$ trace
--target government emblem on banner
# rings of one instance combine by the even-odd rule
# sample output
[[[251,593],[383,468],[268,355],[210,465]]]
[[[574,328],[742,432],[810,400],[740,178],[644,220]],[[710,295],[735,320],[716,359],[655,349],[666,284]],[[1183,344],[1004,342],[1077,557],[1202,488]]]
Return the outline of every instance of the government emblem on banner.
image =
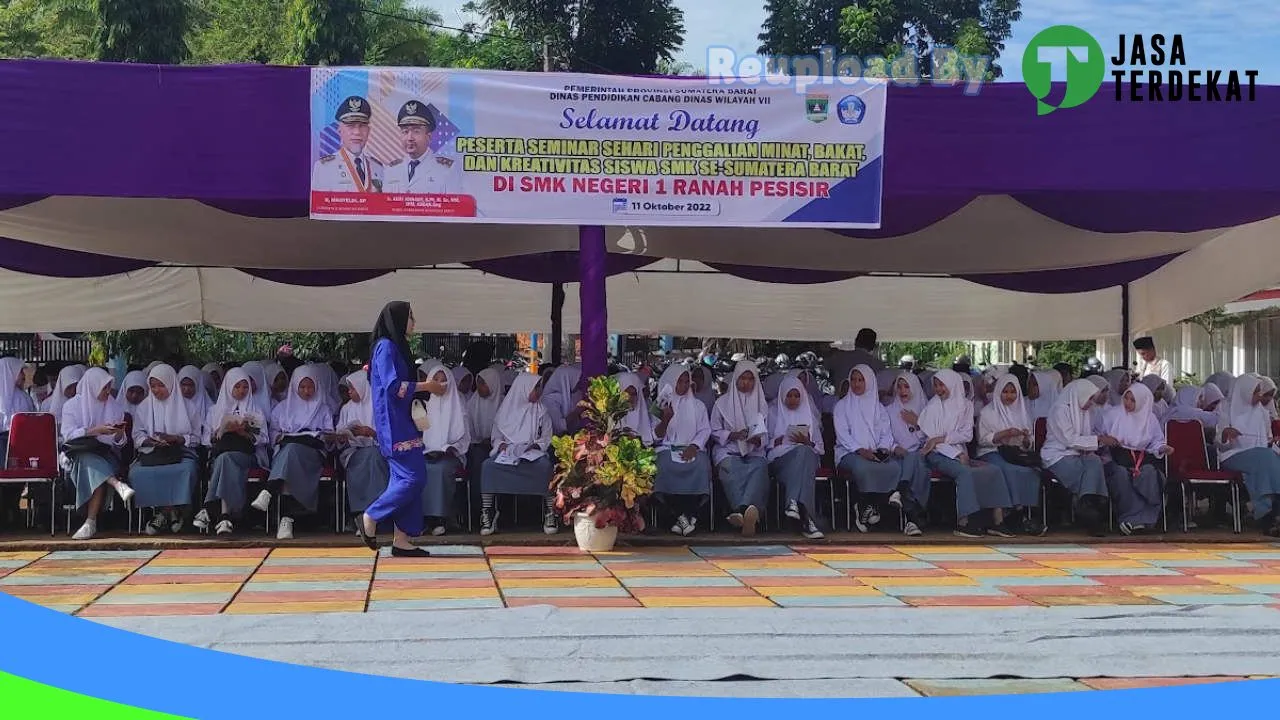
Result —
[[[627,198],[623,197],[621,198],[614,198],[612,202],[612,212],[616,214],[626,212],[629,206],[629,202]]]
[[[811,94],[806,96],[805,100],[806,108],[806,115],[809,120],[816,123],[825,121],[828,117],[829,105],[829,96],[825,94]]]

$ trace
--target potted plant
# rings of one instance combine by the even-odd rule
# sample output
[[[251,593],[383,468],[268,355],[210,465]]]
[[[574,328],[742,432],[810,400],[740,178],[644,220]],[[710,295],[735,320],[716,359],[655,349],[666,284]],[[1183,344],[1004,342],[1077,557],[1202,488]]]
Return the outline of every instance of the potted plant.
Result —
[[[604,552],[613,549],[618,531],[641,532],[646,527],[638,504],[640,499],[651,492],[657,469],[655,452],[619,424],[631,409],[629,398],[614,378],[597,376],[591,380],[582,403],[583,429],[571,436],[555,437],[552,442],[556,461],[556,471],[550,484],[555,496],[555,507],[567,523],[572,522],[579,548],[589,552]]]

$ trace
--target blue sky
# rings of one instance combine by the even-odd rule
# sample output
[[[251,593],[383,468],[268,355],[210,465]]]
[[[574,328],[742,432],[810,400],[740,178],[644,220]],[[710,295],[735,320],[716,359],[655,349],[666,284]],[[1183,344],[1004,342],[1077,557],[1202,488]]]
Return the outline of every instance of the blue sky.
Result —
[[[1020,58],[1027,43],[1039,30],[1054,24],[1075,24],[1097,37],[1107,55],[1114,53],[1118,34],[1182,33],[1189,69],[1258,69],[1260,84],[1280,84],[1280,62],[1274,50],[1280,46],[1280,0],[1023,0],[1023,18],[1016,26],[1000,62],[1007,79],[1016,80],[1021,78]],[[742,54],[754,53],[757,43],[756,37],[764,18],[763,0],[676,0],[686,17],[686,42],[680,58],[698,68],[706,67],[706,48],[711,45],[729,46]],[[466,0],[419,0],[413,4],[429,6],[441,13],[446,25],[459,25],[467,19],[460,10]]]

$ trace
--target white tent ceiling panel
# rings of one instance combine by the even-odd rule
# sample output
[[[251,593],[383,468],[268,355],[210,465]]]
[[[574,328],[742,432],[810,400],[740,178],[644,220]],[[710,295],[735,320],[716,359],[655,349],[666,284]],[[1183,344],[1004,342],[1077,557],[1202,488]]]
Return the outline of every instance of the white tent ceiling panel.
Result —
[[[183,268],[157,267],[131,273],[95,278],[50,278],[0,269],[0,327],[5,332],[37,332],[57,330],[121,330],[176,326],[199,323],[202,317],[201,287],[197,271]]]

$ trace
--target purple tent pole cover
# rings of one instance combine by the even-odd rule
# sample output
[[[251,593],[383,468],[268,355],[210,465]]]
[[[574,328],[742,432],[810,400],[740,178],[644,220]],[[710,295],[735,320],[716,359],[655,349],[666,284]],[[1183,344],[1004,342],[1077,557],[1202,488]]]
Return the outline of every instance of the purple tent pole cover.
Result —
[[[579,247],[578,263],[580,282],[580,327],[583,376],[588,378],[607,374],[608,345],[606,284],[608,255],[606,247],[605,230],[602,226],[581,226],[579,230]]]

